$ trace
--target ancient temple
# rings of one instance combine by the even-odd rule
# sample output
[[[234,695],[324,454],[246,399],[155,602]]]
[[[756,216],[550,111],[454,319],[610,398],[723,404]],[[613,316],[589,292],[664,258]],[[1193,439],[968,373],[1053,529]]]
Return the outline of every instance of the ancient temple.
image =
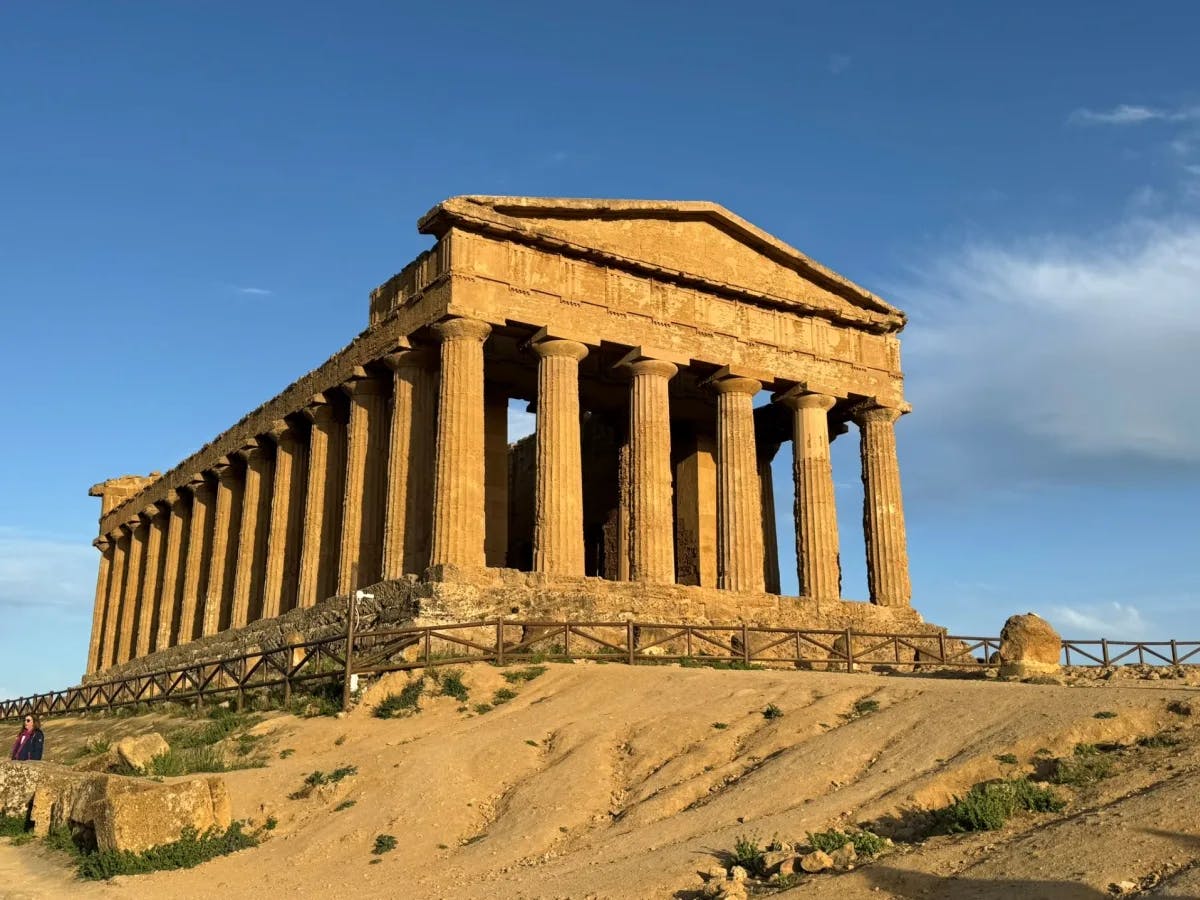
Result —
[[[353,342],[168,472],[111,479],[90,489],[101,498],[100,562],[88,663],[90,673],[384,581],[503,567],[537,573],[549,582],[691,585],[749,598],[780,592],[770,461],[785,442],[792,445],[800,597],[779,601],[789,608],[840,600],[840,564],[830,441],[854,423],[860,438],[870,604],[907,608],[911,596],[894,424],[905,411],[898,336],[906,321],[901,311],[714,203],[465,196],[443,201],[418,222],[436,244],[370,294],[370,325]],[[525,400],[536,414],[536,435],[509,445],[506,416],[511,399]]]

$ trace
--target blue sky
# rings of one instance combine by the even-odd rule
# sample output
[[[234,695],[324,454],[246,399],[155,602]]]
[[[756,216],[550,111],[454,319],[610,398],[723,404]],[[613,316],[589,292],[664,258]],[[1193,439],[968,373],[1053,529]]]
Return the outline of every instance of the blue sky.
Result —
[[[1200,496],[1200,108],[1200,6],[1160,1],[1151,12],[1120,3],[602,4],[214,3],[5,4],[0,11],[0,372],[8,397],[0,476],[0,696],[73,684],[84,665],[96,566],[94,482],[116,474],[166,469],[344,344],[366,324],[367,292],[428,245],[414,220],[442,198],[464,193],[712,199],[907,309],[904,349],[912,413],[898,424],[917,608],[957,632],[996,633],[1009,613],[1038,610],[1074,636],[1200,638],[1197,511]],[[865,597],[856,434],[834,443],[847,597]],[[786,582],[795,583],[790,534],[781,533]]]

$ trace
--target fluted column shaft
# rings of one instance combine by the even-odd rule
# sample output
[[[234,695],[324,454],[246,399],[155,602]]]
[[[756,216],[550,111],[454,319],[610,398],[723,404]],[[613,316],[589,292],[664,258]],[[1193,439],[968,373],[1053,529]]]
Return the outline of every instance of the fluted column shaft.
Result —
[[[109,598],[109,587],[112,565],[115,554],[115,543],[101,536],[92,543],[100,552],[100,556],[93,614],[93,620],[89,644],[87,670],[89,674],[98,671],[102,664],[102,639]]]
[[[295,606],[303,532],[305,495],[307,484],[307,467],[308,445],[286,422],[280,421],[272,434],[276,443],[267,556],[264,579],[262,618],[273,618]]]
[[[205,595],[202,636],[213,635],[228,625],[237,555],[237,542],[244,486],[243,478],[232,464],[216,466],[217,481],[216,498],[213,519],[213,539],[210,560],[208,589]]]
[[[764,448],[759,445],[758,468],[761,500],[764,554],[764,581],[765,589],[768,593],[779,594],[781,590],[778,548],[778,539],[773,481],[772,462],[779,446]]]
[[[785,396],[781,401],[793,411],[793,466],[795,489],[796,550],[799,591],[800,596],[820,599],[837,599],[840,595],[839,537],[827,415],[837,401],[835,397],[814,393],[800,393]]]
[[[131,535],[127,526],[122,526],[116,533],[114,541],[114,553],[110,577],[100,669],[104,669],[116,665],[119,643],[118,633],[121,619],[121,609],[124,599],[124,586],[131,540]]]
[[[140,518],[137,522],[131,523],[132,531],[127,559],[124,586],[124,595],[119,626],[118,646],[116,660],[118,664],[126,662],[132,658],[135,634],[138,623],[138,604],[141,588],[143,564],[148,536],[148,524]]]
[[[717,487],[718,587],[729,590],[762,592],[765,587],[762,515],[752,402],[753,395],[761,389],[761,382],[748,378],[733,376],[714,382],[713,386],[717,393]]]
[[[200,619],[204,610],[204,598],[207,593],[213,533],[212,524],[215,501],[215,489],[213,483],[200,476],[189,484],[192,497],[190,522],[184,570],[184,582],[177,641],[180,644],[192,641],[204,632]]]
[[[631,364],[632,380],[630,398],[629,458],[630,462],[630,580],[673,584],[675,579],[668,382],[678,371],[674,364],[662,360],[644,359]]]
[[[160,595],[161,573],[167,525],[166,516],[161,509],[153,506],[145,509],[142,514],[148,524],[148,534],[142,587],[140,592],[138,628],[135,655],[141,657],[158,648],[154,646],[155,631],[160,613]]]
[[[348,594],[360,587],[380,581],[382,566],[383,520],[386,503],[386,455],[388,447],[388,433],[386,383],[378,378],[363,376],[350,381],[344,388],[350,399],[350,412],[347,436],[346,469],[343,505],[343,522],[338,585],[338,594]]]
[[[483,567],[485,563],[485,522],[484,360],[483,343],[492,330],[488,324],[477,320],[459,318],[436,324],[433,329],[441,339],[441,367],[434,489],[434,515],[430,565],[450,564],[467,567]]]
[[[485,487],[485,564],[490,567],[506,567],[509,542],[508,404],[510,399],[502,389],[485,389],[484,421],[485,425],[484,449]]]
[[[191,513],[189,499],[175,492],[171,492],[162,578],[159,620],[156,639],[156,649],[164,649],[175,645],[182,603],[183,573],[186,562],[187,536]]]
[[[340,546],[339,536],[342,505],[342,464],[337,446],[339,425],[334,408],[330,403],[321,401],[305,411],[311,422],[308,461],[308,473],[304,518],[304,528],[297,597],[297,607],[307,608],[328,597],[336,586],[337,557]]]
[[[244,490],[236,556],[236,573],[234,579],[230,620],[230,628],[242,628],[261,613],[263,580],[270,513],[273,459],[269,449],[256,444],[242,449],[240,454],[245,461]]]
[[[429,350],[422,348],[401,351],[388,356],[385,361],[393,371],[393,387],[388,456],[386,517],[384,531],[383,578],[396,579],[407,573],[421,574],[429,563],[433,508],[433,482],[436,439],[436,417],[438,386],[434,367],[435,357]]]
[[[588,351],[585,345],[567,340],[547,340],[534,345],[533,350],[539,355],[536,430],[534,549],[534,571],[557,575],[584,576],[584,560],[582,476],[578,367]]]
[[[911,590],[899,469],[894,430],[894,424],[901,414],[900,410],[881,407],[865,407],[857,410],[853,415],[860,428],[861,442],[862,477],[864,489],[864,527],[867,556],[868,583],[871,602],[886,606],[906,606],[911,604]]]

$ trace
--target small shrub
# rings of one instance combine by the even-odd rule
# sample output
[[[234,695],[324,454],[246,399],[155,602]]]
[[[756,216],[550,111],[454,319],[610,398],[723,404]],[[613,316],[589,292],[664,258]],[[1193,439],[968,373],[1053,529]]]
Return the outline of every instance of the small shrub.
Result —
[[[272,831],[278,826],[278,820],[273,816],[269,816],[262,827],[267,831]]]
[[[101,755],[108,752],[111,748],[110,741],[103,739],[92,739],[87,742],[83,748],[84,755]]]
[[[0,837],[19,838],[23,836],[27,829],[26,817],[22,816],[18,817],[12,816],[0,816]]]
[[[530,739],[528,739],[524,742],[528,745],[535,748],[539,746],[537,741]]]
[[[516,692],[507,688],[501,688],[494,692],[491,701],[493,706],[501,705],[510,701],[518,696]]]
[[[400,692],[390,694],[381,701],[374,711],[374,716],[383,719],[393,718],[412,714],[420,710],[419,699],[424,690],[425,678],[422,676],[406,684]]]
[[[949,805],[935,813],[935,830],[950,833],[997,830],[1017,811],[1058,812],[1065,806],[1065,802],[1050,790],[1033,784],[1027,777],[976,784],[964,797],[955,797]]]
[[[532,681],[548,671],[547,667],[543,665],[534,665],[518,670],[506,671],[502,673],[504,678],[508,683],[513,684]]]
[[[724,722],[712,722],[711,727],[717,730],[723,730],[728,728],[728,724]]]
[[[1169,712],[1183,716],[1191,716],[1193,713],[1193,706],[1190,701],[1178,700],[1172,700],[1167,703],[1166,708]]]
[[[279,751],[279,759],[283,760],[287,759],[295,753],[295,750],[292,748],[286,748]]]
[[[440,694],[451,697],[462,703],[468,700],[469,692],[462,680],[463,672],[458,669],[450,669],[443,673],[440,682]]]
[[[873,699],[868,698],[864,698],[855,702],[851,712],[843,717],[849,720],[853,720],[877,711],[880,707],[879,702]]]
[[[372,853],[378,856],[391,851],[395,849],[397,845],[397,840],[394,836],[387,834],[381,834],[376,837]]]
[[[1039,756],[1053,756],[1053,751],[1047,748],[1042,747],[1035,750],[1034,755]]]
[[[1149,748],[1165,748],[1178,746],[1183,741],[1177,736],[1165,732],[1161,732],[1154,735],[1139,738],[1137,742],[1138,746]]]
[[[103,851],[83,852],[75,848],[69,833],[59,835],[57,839],[60,844],[69,844],[78,861],[78,872],[80,877],[93,880],[104,880],[120,875],[134,875],[167,870],[190,868],[217,857],[257,846],[258,840],[250,834],[244,833],[242,822],[235,822],[226,830],[212,829],[200,835],[193,827],[185,829],[179,841],[152,848],[141,853],[126,851]]]
[[[343,734],[334,740],[334,746],[340,746],[344,744],[348,736],[345,734]]]
[[[335,784],[347,777],[357,773],[357,766],[346,766],[337,769],[327,774],[319,770],[310,773],[305,779],[304,786],[289,795],[289,799],[304,799],[310,796],[316,787],[326,784]]]
[[[1109,719],[1116,718],[1118,714],[1113,711],[1099,711],[1093,714],[1093,718],[1100,719]]]
[[[849,842],[854,846],[857,855],[862,858],[872,858],[884,850],[887,845],[885,839],[868,830],[860,830],[847,833],[834,829],[823,832],[809,833],[808,840],[811,847],[829,854],[833,853]]]
[[[783,711],[778,706],[773,703],[769,703],[764,709],[762,714],[765,719],[770,720],[778,719],[784,715]]]
[[[1006,753],[995,756],[996,760],[1002,763],[1012,765],[1018,764],[1019,761],[1016,755],[1011,753]]]
[[[484,703],[474,704],[472,708],[475,713],[481,715],[491,711],[493,708],[492,704]]]
[[[765,852],[760,845],[757,836],[738,835],[736,839],[732,857],[733,864],[741,866],[749,873],[756,876],[765,874],[764,856]]]
[[[1112,772],[1112,763],[1095,745],[1081,744],[1076,746],[1073,757],[1056,759],[1055,770],[1051,780],[1055,783],[1074,786],[1082,786],[1095,783],[1110,776]]]
[[[337,805],[334,809],[334,811],[343,811],[356,805],[356,800],[352,799],[347,799]]]

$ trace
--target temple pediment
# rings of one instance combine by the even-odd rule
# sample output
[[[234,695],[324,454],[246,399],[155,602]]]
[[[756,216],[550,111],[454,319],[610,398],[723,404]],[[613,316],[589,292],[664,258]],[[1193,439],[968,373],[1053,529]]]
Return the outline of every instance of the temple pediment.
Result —
[[[547,246],[561,251],[605,258],[615,264],[658,271],[669,277],[683,277],[801,313],[820,313],[876,331],[893,332],[901,329],[906,321],[903,312],[719,205],[707,202],[570,199],[518,197],[460,196],[441,203],[420,220],[420,230],[441,237],[454,227]]]

